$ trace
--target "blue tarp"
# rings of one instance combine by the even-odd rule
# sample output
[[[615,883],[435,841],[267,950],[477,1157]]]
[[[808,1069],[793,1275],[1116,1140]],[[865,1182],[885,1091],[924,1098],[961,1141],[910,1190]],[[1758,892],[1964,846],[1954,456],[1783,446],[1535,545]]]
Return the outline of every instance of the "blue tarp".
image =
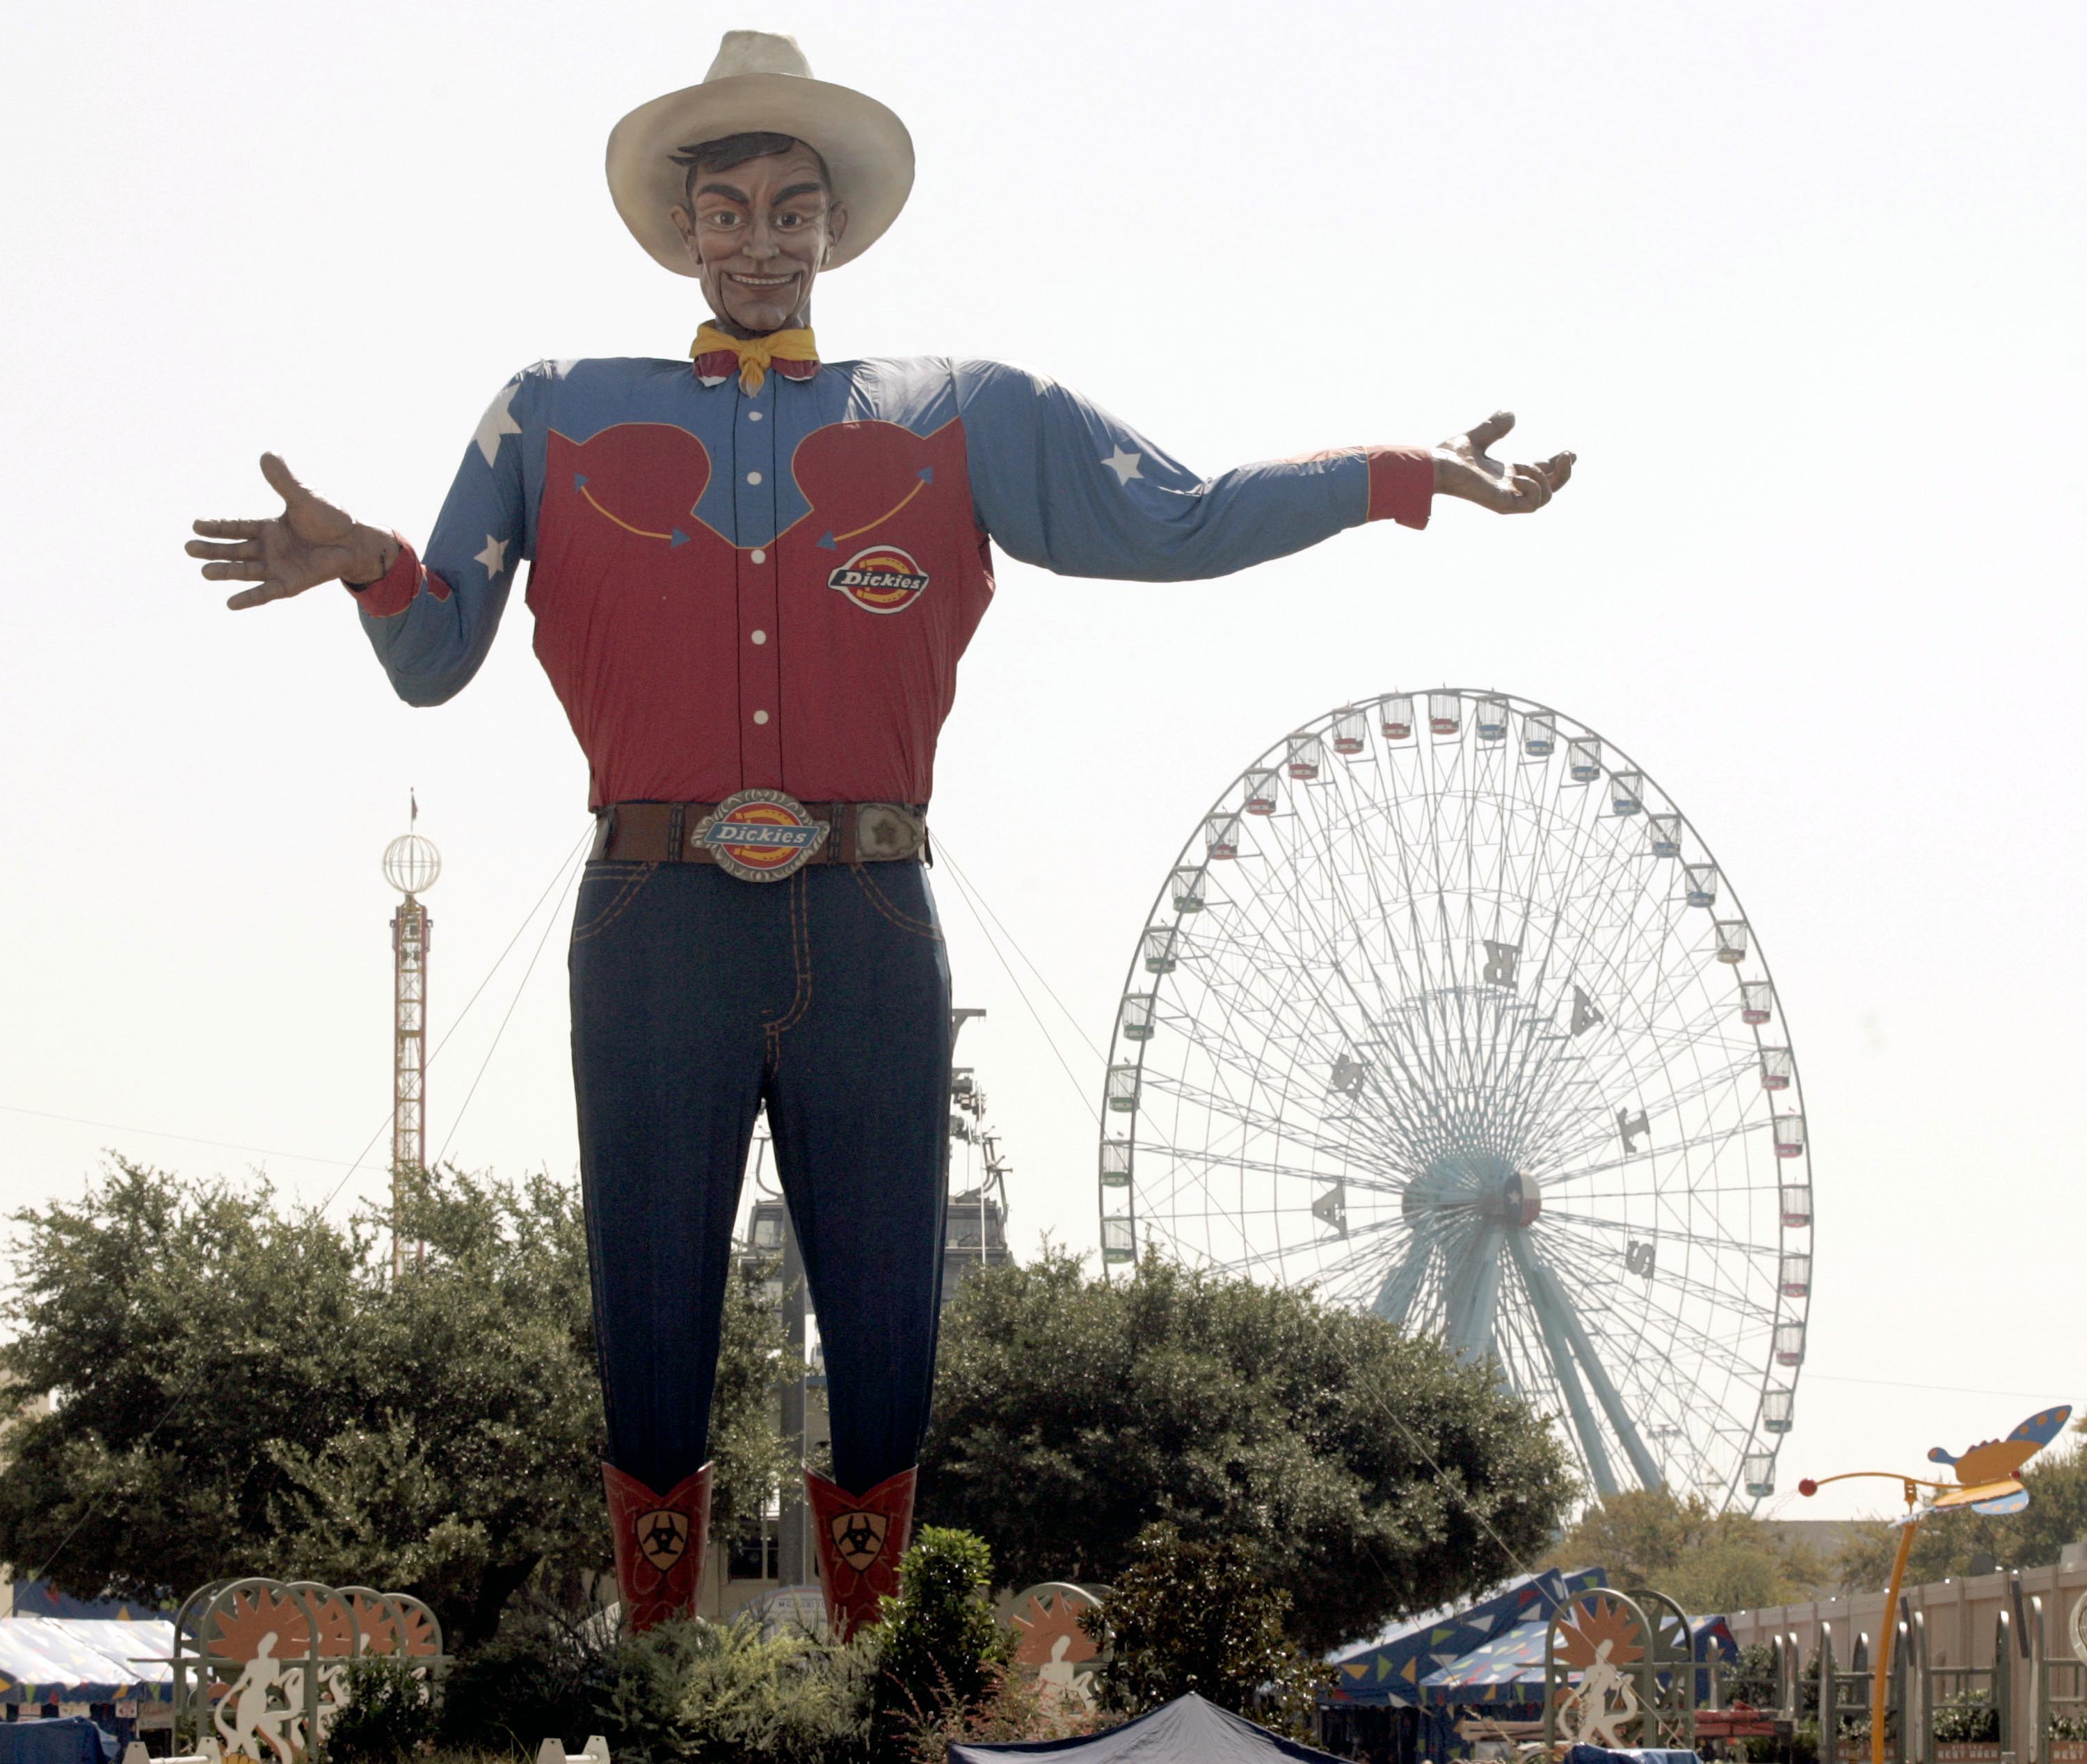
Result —
[[[0,1723],[0,1764],[113,1764],[118,1753],[117,1741],[85,1716]]]
[[[1271,1764],[1278,1759],[1299,1760],[1299,1764],[1344,1764],[1334,1755],[1280,1736],[1192,1693],[1133,1720],[1099,1733],[1052,1741],[1005,1744],[958,1744],[949,1749],[949,1764],[996,1764],[996,1761],[1032,1758],[1064,1758],[1083,1764]]]
[[[1565,1764],[1700,1764],[1699,1755],[1693,1750],[1671,1749],[1612,1749],[1576,1744],[1567,1752]]]

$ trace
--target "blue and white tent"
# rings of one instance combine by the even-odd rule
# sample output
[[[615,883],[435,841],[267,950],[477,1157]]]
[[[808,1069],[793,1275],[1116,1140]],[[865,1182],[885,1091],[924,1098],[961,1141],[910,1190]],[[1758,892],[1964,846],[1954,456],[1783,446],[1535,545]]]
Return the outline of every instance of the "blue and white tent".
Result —
[[[1433,1675],[1479,1651],[1526,1622],[1537,1623],[1540,1658],[1542,1627],[1560,1604],[1581,1591],[1607,1585],[1603,1570],[1592,1568],[1568,1574],[1550,1569],[1512,1584],[1470,1608],[1436,1612],[1397,1626],[1375,1641],[1334,1659],[1335,1682],[1326,1699],[1334,1703],[1417,1707],[1436,1700],[1425,1696],[1423,1685]]]
[[[130,1621],[108,1618],[11,1617],[0,1620],[0,1702],[32,1706],[72,1702],[169,1702],[172,1699],[173,1624],[167,1620]]]

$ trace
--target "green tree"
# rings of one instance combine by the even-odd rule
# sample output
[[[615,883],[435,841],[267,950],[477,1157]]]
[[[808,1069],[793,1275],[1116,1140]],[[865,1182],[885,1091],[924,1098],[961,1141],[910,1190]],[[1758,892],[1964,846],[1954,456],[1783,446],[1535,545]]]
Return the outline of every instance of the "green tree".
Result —
[[[979,1272],[964,1282],[945,1314],[934,1423],[923,1453],[923,1513],[984,1537],[1008,1584],[1052,1579],[1111,1581],[1127,1568],[1142,1528],[1166,1520],[1189,1542],[1226,1540],[1265,1583],[1290,1594],[1291,1634],[1318,1651],[1380,1626],[1388,1616],[1437,1604],[1496,1582],[1543,1547],[1575,1490],[1553,1433],[1485,1366],[1462,1365],[1440,1344],[1304,1293],[1176,1267],[1149,1257],[1130,1279],[1088,1280],[1078,1259],[1058,1251],[1031,1263]]]
[[[1908,1562],[1905,1583],[1916,1586],[1963,1576],[1976,1552],[1995,1549],[2000,1540],[1996,1522],[1984,1516],[1965,1513],[1946,1513],[1923,1520],[1916,1529]],[[1844,1593],[1881,1591],[1887,1586],[1900,1536],[1899,1530],[1885,1520],[1850,1525],[1829,1561],[1827,1578]]]
[[[1662,1487],[1612,1494],[1590,1506],[1546,1558],[1553,1565],[1569,1568],[1601,1565],[1619,1587],[1642,1587],[1665,1593],[1691,1613],[1706,1614],[1776,1605],[1797,1599],[1825,1574],[1815,1552],[1803,1544],[1788,1541],[1747,1514],[1716,1511],[1700,1493],[1681,1497]]]
[[[1288,1637],[1291,1595],[1262,1581],[1254,1566],[1256,1551],[1244,1538],[1188,1542],[1172,1524],[1156,1523],[1138,1534],[1133,1558],[1103,1602],[1098,1626],[1108,1630],[1113,1653],[1100,1673],[1098,1689],[1104,1705],[1120,1715],[1137,1715],[1190,1693],[1302,1738],[1308,1738],[1317,1692],[1331,1677],[1329,1668],[1301,1651]]]
[[[515,1183],[444,1170],[405,1195],[401,1234],[426,1246],[397,1280],[390,1277],[389,1223],[367,1215],[339,1224],[318,1210],[283,1206],[266,1182],[194,1182],[120,1161],[79,1201],[25,1211],[7,1314],[17,1333],[0,1351],[7,1403],[49,1391],[55,1407],[15,1426],[0,1479],[0,1557],[78,1591],[167,1602],[221,1576],[260,1572],[391,1586],[427,1598],[455,1643],[484,1638],[526,1582],[576,1597],[582,1578],[608,1566],[598,1470],[602,1425],[593,1365],[585,1242],[575,1187],[540,1175]],[[783,1336],[755,1288],[740,1284],[728,1309],[718,1421],[719,1515],[757,1510],[783,1461],[770,1409]]]

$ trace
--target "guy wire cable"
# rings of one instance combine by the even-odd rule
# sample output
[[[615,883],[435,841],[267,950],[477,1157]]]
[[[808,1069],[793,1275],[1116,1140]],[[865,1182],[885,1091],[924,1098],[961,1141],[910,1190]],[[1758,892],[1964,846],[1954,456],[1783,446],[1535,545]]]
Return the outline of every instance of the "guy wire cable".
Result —
[[[1087,1087],[1082,1084],[1029,997],[1020,980],[973,900],[969,888],[952,863],[951,873],[959,893],[1034,1021],[1047,1042],[1061,1069],[1082,1098],[1083,1105],[1099,1123],[1100,1115],[1089,1094]]]
[[[945,840],[938,847],[939,855],[948,863],[960,887],[977,893],[979,903],[1033,974],[1048,995],[1097,1059],[1107,1058],[1102,1048],[1087,1034],[1077,1016],[1064,1003],[1038,965],[1026,954],[984,897],[957,863]]]
[[[439,1163],[446,1154],[506,1032],[554,927],[559,922],[559,910],[556,908],[547,916],[544,928],[479,1069],[455,1116],[435,1161]],[[558,907],[561,909],[565,895],[583,865],[573,863],[565,877],[565,888],[559,894]]]

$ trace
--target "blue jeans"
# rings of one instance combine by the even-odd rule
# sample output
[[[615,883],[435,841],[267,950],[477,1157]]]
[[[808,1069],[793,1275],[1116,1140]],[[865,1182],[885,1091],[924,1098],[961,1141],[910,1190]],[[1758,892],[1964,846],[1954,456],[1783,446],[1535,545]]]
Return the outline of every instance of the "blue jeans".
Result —
[[[928,1419],[939,1309],[950,1093],[950,983],[944,945],[924,869],[916,863],[809,866],[781,883],[743,882],[710,865],[594,862],[587,866],[570,951],[574,1055],[595,1324],[612,1464],[660,1492],[703,1464],[733,1226],[751,1132],[764,1106],[824,1348],[836,1481],[859,1493],[913,1464]]]

